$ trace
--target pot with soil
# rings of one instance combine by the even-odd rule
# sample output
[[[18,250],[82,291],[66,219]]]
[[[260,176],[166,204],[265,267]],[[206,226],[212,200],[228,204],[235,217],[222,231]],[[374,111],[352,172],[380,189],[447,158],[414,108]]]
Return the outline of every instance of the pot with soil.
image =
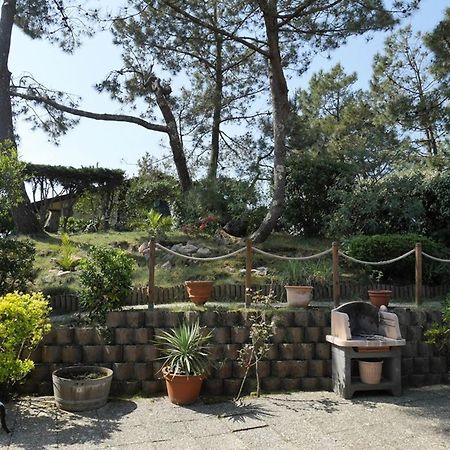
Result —
[[[67,411],[83,411],[100,408],[106,404],[108,399],[113,373],[111,369],[103,367],[91,366],[70,366],[54,371],[52,375],[55,401],[58,407]]]
[[[312,286],[285,286],[286,291],[287,295],[287,300],[288,306],[293,307],[304,307],[308,306],[311,300],[312,300],[313,288]]]
[[[359,360],[359,366],[360,378],[362,383],[374,385],[375,384],[380,384],[381,379],[382,375],[382,370],[383,362],[382,360],[378,361],[374,360],[370,361]]]

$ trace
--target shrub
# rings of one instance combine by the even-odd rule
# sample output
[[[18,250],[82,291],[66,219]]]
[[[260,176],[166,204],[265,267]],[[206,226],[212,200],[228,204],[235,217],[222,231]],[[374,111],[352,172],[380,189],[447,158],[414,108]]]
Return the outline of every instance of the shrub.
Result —
[[[447,353],[450,348],[450,294],[446,299],[442,313],[442,324],[434,323],[432,327],[424,332],[424,335],[426,342],[435,346],[439,352]]]
[[[11,387],[26,376],[34,368],[34,364],[30,357],[31,353],[41,341],[43,337],[51,328],[48,318],[50,311],[47,301],[41,293],[21,294],[14,292],[0,297],[0,387],[2,398],[10,393]]]
[[[171,216],[164,216],[156,210],[152,209],[148,213],[145,221],[144,222],[144,227],[147,232],[153,237],[157,239],[163,239],[166,237],[166,233],[171,230],[173,222]]]
[[[344,251],[351,256],[358,259],[368,261],[383,261],[392,259],[402,255],[415,247],[416,242],[421,242],[423,251],[433,256],[444,258],[448,258],[449,250],[431,239],[417,234],[387,234],[385,235],[363,236],[358,236],[351,238],[344,243]],[[379,266],[359,266],[365,268],[368,275],[375,269],[380,272],[379,281],[386,282],[414,282],[415,278],[415,263],[414,254],[399,261],[390,264]],[[439,263],[424,259],[423,268],[423,279],[424,283],[430,284],[442,282],[450,277],[450,271],[448,266]]]
[[[108,248],[92,247],[89,252],[88,257],[80,263],[80,281],[82,288],[80,295],[80,300],[82,308],[88,312],[89,319],[100,324],[104,324],[106,320],[106,316],[109,311],[119,308],[123,303],[127,296],[131,287],[132,277],[135,263],[131,256],[127,255],[123,250]]]
[[[33,279],[34,274],[33,269],[33,265],[35,254],[35,249],[34,244],[30,241],[20,241],[2,238],[0,241],[0,296],[16,290],[26,291],[28,283]]]
[[[59,248],[59,257],[55,260],[59,267],[60,266],[62,270],[66,271],[70,271],[74,270],[79,263],[79,259],[74,256],[75,251],[75,247],[71,242],[67,234],[62,234],[61,239],[61,244]]]

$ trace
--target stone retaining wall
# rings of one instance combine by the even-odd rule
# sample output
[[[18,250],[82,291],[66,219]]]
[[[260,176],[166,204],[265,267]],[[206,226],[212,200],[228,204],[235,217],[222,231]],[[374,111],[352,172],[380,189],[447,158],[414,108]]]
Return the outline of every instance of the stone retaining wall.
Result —
[[[166,390],[158,372],[161,366],[153,340],[162,330],[175,327],[184,318],[191,320],[200,317],[200,324],[213,330],[211,357],[217,365],[203,387],[206,393],[213,395],[236,395],[244,372],[237,362],[237,352],[249,338],[248,319],[249,312],[172,312],[161,309],[114,312],[109,314],[107,323],[109,335],[107,341],[93,328],[55,327],[45,338],[43,343],[32,355],[37,366],[20,389],[24,393],[52,394],[51,373],[58,368],[79,363],[101,365],[112,368],[114,372],[112,393],[120,395],[152,395]],[[325,341],[325,336],[330,333],[330,308],[311,308],[294,311],[277,311],[275,332],[267,359],[261,363],[262,388],[266,391],[331,390],[331,367],[330,344]],[[408,342],[402,350],[402,376],[403,386],[418,386],[448,382],[447,360],[423,341],[423,330],[440,319],[440,312],[394,308],[394,312],[398,314],[402,335]],[[256,381],[251,373],[244,391],[255,391]]]

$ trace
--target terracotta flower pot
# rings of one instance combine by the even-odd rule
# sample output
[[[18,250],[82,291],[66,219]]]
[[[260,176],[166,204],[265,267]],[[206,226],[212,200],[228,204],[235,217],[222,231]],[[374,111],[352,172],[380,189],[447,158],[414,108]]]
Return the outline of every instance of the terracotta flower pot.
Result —
[[[204,305],[211,295],[214,285],[214,281],[185,281],[185,285],[187,293],[189,297],[193,303],[199,306]]]
[[[313,288],[312,286],[285,286],[287,294],[287,300],[288,306],[295,307],[306,307],[310,302],[312,298]]]
[[[200,376],[175,375],[170,373],[164,368],[162,371],[166,384],[169,400],[173,403],[179,405],[186,405],[194,403],[198,399],[204,377]]]
[[[381,380],[382,370],[383,361],[365,361],[359,360],[359,366],[360,378],[363,383],[368,384],[379,384]]]
[[[369,299],[371,303],[375,306],[379,307],[383,305],[388,306],[390,300],[392,296],[392,291],[390,290],[369,290],[368,293]]]

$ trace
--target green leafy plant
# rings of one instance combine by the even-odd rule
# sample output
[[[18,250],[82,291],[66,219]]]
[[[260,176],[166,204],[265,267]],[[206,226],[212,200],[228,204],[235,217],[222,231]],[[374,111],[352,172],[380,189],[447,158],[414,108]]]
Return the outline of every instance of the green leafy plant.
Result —
[[[290,283],[306,285],[311,285],[314,283],[326,284],[332,281],[332,266],[329,260],[317,259],[318,260],[306,261],[297,261],[293,260],[289,261],[282,275],[283,281],[286,283]]]
[[[82,286],[80,294],[80,300],[82,308],[88,312],[89,319],[103,325],[106,321],[106,316],[109,311],[119,308],[123,303],[127,296],[130,290],[132,282],[132,276],[135,265],[134,260],[122,250],[110,248],[102,248],[93,246],[90,250],[87,258],[80,263],[80,282]]]
[[[184,322],[177,328],[172,329],[168,332],[164,331],[156,338],[156,343],[163,356],[159,359],[163,360],[162,370],[174,375],[190,375],[194,376],[207,375],[210,369],[210,360],[207,345],[212,335],[211,333],[205,333],[204,329],[200,326],[198,320],[192,324]]]
[[[153,237],[157,239],[161,239],[165,238],[167,232],[171,230],[173,223],[171,216],[164,216],[156,210],[152,209],[148,213],[146,219],[144,223],[144,227],[147,232]]]
[[[2,238],[0,241],[0,296],[17,290],[22,291],[26,291],[28,285],[34,277],[33,264],[35,256],[35,245],[30,241],[18,241],[18,240]]]
[[[0,395],[2,399],[9,395],[13,385],[24,378],[34,367],[34,362],[30,359],[30,355],[51,327],[48,318],[50,311],[48,302],[41,293],[21,294],[14,292],[0,297]]]
[[[56,260],[56,262],[61,269],[68,271],[73,271],[79,263],[80,259],[75,257],[75,247],[71,242],[69,236],[66,234],[61,234],[61,244],[59,248],[59,256]]]
[[[442,323],[434,323],[432,327],[424,332],[424,335],[426,342],[435,346],[439,352],[447,352],[450,347],[450,294],[446,299],[442,314]]]
[[[269,321],[265,313],[264,309],[260,309],[250,316],[250,336],[251,342],[244,345],[239,351],[238,358],[238,362],[245,370],[239,391],[236,397],[236,400],[240,398],[246,380],[250,369],[255,366],[256,378],[256,393],[259,398],[260,394],[260,376],[259,369],[260,361],[265,358],[270,348],[269,342],[273,335],[273,322]],[[272,290],[266,295],[261,292],[257,292],[252,295],[252,302],[263,307],[267,307],[276,300]]]

